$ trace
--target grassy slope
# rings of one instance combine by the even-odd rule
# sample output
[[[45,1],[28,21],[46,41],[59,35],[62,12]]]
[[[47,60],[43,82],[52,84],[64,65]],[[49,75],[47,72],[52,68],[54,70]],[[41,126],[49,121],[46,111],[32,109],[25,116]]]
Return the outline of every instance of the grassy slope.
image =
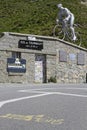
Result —
[[[82,45],[87,48],[87,6],[83,5],[80,4],[80,0],[0,0],[0,32],[10,32],[8,31],[14,32],[27,33],[31,34],[46,35],[52,35],[52,31],[55,24],[55,20],[57,15],[58,10],[56,5],[61,1],[62,4],[66,7],[70,9],[75,15],[75,23],[79,24],[80,26],[79,32],[81,33],[82,37],[82,41],[83,41]]]

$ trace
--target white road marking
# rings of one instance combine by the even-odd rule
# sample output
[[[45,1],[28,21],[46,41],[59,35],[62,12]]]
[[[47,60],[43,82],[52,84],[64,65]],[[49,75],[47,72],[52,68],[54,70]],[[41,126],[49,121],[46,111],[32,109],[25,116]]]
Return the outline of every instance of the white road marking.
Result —
[[[31,96],[24,97],[13,99],[2,101],[0,103],[0,108],[4,105],[8,103],[12,103],[18,101],[20,101],[26,99],[34,98],[44,96],[51,94],[52,93],[42,93],[44,94],[40,94]]]
[[[61,90],[59,89],[64,90],[87,90],[87,88],[65,88],[61,87],[63,88],[59,87],[61,88],[47,88],[35,89],[30,89],[22,90],[18,90],[18,92],[28,92],[32,91],[44,90],[56,90],[54,89]],[[42,92],[40,91],[42,93],[44,92],[42,91]]]
[[[47,93],[49,92],[41,91],[37,91],[37,89],[30,89],[26,90],[18,90],[18,92],[22,92],[29,93]],[[50,91],[49,93],[51,93]],[[40,88],[40,90],[41,90],[41,89]]]
[[[58,94],[58,95],[64,95],[64,96],[82,97],[82,98],[87,98],[87,95],[80,95],[80,94],[62,93],[62,92],[44,92],[44,91],[38,91],[38,90],[45,90],[45,89],[57,89],[57,88],[29,89],[29,90],[18,90],[18,92],[41,93],[36,95],[28,96],[27,97],[15,98],[15,99],[5,100],[5,101],[2,101],[0,102],[0,109],[4,105],[8,103],[12,103],[17,101],[20,101],[25,99],[36,98],[36,97],[46,96],[46,95]],[[80,90],[81,89],[82,90],[82,89],[85,90],[86,88],[75,88],[75,89],[79,89]],[[72,89],[72,88],[65,88],[65,89]],[[63,88],[58,88],[58,89],[63,89]],[[74,89],[74,88],[73,89]]]
[[[77,94],[65,93],[58,92],[54,92],[54,94],[62,95],[67,96],[80,97],[87,98],[87,95],[81,95]]]
[[[61,95],[68,96],[81,97],[87,98],[87,95],[76,94],[70,93],[57,92],[48,92],[51,94],[56,94]],[[48,93],[44,91],[37,91],[39,90],[43,90],[41,89],[34,89],[34,91],[30,89],[31,90],[19,90],[19,92],[23,92],[34,93]],[[47,88],[43,89],[44,90]],[[51,87],[51,89],[52,89],[52,88]]]
[[[68,93],[56,92],[49,92],[51,94],[56,94],[61,95],[70,96],[81,97],[85,97],[86,99],[87,95],[83,95],[77,94]],[[47,92],[41,91],[37,92],[39,91],[27,90],[21,90],[18,92],[23,92],[34,93],[32,92],[37,93],[47,93]]]

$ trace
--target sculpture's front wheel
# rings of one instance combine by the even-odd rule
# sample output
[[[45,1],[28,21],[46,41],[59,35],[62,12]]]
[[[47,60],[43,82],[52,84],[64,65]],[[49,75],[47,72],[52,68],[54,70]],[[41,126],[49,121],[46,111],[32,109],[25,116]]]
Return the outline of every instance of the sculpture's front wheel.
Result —
[[[63,33],[61,25],[57,24],[57,26],[56,24],[53,30],[53,35],[54,37],[58,37],[60,39],[64,39],[64,31]]]

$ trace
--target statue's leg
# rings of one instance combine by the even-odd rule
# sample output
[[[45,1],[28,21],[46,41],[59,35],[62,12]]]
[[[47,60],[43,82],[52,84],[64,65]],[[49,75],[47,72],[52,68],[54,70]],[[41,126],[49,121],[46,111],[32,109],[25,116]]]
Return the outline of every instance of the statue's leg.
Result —
[[[70,27],[72,34],[72,40],[76,41],[74,40],[76,40],[75,30],[73,26],[74,24],[74,17],[72,16],[70,20]]]

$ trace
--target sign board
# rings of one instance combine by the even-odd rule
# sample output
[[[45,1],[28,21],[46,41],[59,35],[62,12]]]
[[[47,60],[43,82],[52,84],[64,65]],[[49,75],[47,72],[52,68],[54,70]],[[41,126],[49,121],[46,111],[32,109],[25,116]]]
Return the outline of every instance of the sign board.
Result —
[[[26,71],[26,60],[25,59],[21,59],[15,58],[17,59],[13,58],[8,58],[7,61],[7,72],[20,73],[25,73]]]
[[[77,56],[77,64],[80,65],[84,65],[85,63],[85,54],[83,53],[78,53]]]
[[[40,83],[44,82],[43,81],[43,65],[42,61],[35,61],[35,82]]]
[[[18,48],[28,49],[41,50],[43,49],[43,42],[42,41],[28,40],[19,40],[18,44]]]
[[[71,61],[76,60],[76,55],[74,53],[70,53],[69,56],[69,57]]]
[[[67,62],[67,52],[62,50],[60,50],[59,53],[59,61],[62,62]]]

